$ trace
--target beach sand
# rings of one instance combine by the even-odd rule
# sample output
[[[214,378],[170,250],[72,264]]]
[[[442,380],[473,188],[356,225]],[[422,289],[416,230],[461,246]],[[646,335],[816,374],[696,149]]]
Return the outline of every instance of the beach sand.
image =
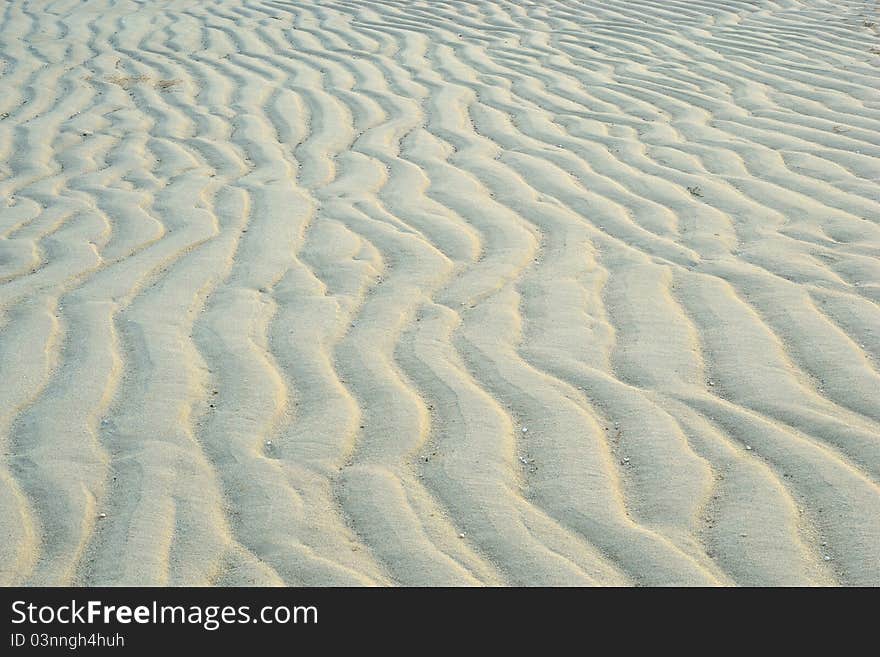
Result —
[[[0,584],[41,585],[880,585],[880,18],[876,2],[689,0],[538,1],[6,0],[0,14]]]

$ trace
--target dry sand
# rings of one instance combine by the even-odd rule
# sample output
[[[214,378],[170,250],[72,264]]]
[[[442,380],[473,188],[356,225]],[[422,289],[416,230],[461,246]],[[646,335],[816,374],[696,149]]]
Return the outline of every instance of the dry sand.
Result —
[[[0,10],[0,578],[3,584],[582,585],[879,585],[880,562],[880,19],[875,2],[688,0],[533,1],[5,0]]]

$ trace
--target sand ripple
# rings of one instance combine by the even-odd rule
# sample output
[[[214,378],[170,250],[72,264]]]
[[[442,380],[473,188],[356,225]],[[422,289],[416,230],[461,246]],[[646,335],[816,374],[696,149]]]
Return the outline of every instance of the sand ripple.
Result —
[[[7,0],[0,13],[0,584],[568,585],[739,584],[880,585],[880,18],[875,2],[660,0],[557,1]]]

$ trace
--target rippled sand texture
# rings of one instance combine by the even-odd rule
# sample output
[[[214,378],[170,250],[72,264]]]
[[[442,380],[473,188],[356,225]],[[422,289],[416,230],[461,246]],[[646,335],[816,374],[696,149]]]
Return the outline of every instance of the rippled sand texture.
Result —
[[[0,452],[0,582],[7,584],[576,585],[879,585],[880,565],[880,22],[875,2],[559,1],[6,0],[0,9]]]

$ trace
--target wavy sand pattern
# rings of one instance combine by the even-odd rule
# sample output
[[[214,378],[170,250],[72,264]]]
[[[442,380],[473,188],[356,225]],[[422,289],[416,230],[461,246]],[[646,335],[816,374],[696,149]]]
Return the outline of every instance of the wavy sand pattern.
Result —
[[[0,7],[0,383],[0,580],[3,584],[580,585],[879,585],[880,579],[880,19],[875,2],[691,0],[526,1],[290,0],[9,0]]]

